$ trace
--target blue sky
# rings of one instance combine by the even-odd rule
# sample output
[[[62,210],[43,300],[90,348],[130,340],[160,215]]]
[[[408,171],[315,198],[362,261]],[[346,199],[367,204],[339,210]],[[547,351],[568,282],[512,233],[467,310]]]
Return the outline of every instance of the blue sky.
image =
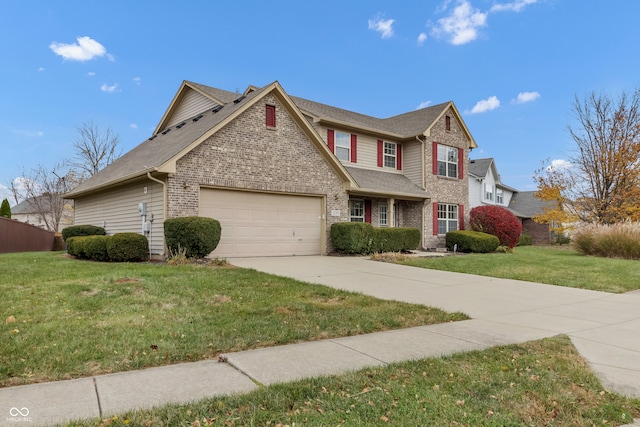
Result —
[[[598,1],[558,0],[315,1],[153,1],[48,1],[6,0],[0,18],[0,48],[4,58],[0,66],[0,193],[16,177],[39,164],[50,168],[72,155],[71,145],[82,123],[92,121],[102,129],[110,128],[120,136],[120,147],[125,153],[150,135],[184,79],[232,91],[279,81],[289,94],[378,117],[387,117],[453,99],[479,147],[470,154],[472,158],[494,157],[504,183],[523,191],[535,189],[531,176],[544,160],[566,159],[573,145],[566,129],[572,119],[571,104],[576,95],[581,98],[593,91],[614,96],[637,89],[639,74],[640,4],[637,0]]]

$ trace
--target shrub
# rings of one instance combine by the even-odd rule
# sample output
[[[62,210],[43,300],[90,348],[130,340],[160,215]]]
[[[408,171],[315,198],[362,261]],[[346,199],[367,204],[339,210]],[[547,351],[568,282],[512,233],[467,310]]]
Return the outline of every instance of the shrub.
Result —
[[[54,244],[53,251],[61,251],[65,250],[65,244],[60,233],[56,233],[54,237]]]
[[[68,238],[78,236],[104,235],[106,235],[105,228],[91,225],[79,225],[77,226],[73,226],[67,227],[62,230],[62,238],[66,241]]]
[[[389,252],[399,252],[412,250],[417,248],[420,243],[420,230],[416,228],[374,228],[371,249],[372,252],[382,253]]]
[[[212,252],[218,245],[221,235],[221,227],[219,221],[211,218],[191,216],[189,217],[180,217],[165,220],[164,225],[165,240],[170,253],[174,253],[179,250],[184,250],[186,258],[203,258]]]
[[[110,260],[116,262],[133,262],[142,261],[148,259],[149,251],[147,238],[141,234],[130,232],[125,233],[117,233],[109,237],[106,244],[107,248],[107,252]]]
[[[85,259],[84,242],[89,236],[73,236],[68,239],[66,243],[67,247],[67,252],[71,255],[77,258]]]
[[[499,238],[500,244],[512,248],[516,246],[522,232],[522,224],[514,214],[505,208],[497,206],[480,206],[472,209],[470,213],[470,223],[472,230],[491,234]]]
[[[332,224],[330,232],[331,241],[335,250],[342,253],[349,254],[367,254],[372,253],[372,247],[374,231],[370,223],[356,222],[341,222]]]
[[[453,251],[454,247],[458,252],[485,253],[494,252],[500,244],[499,239],[495,236],[487,233],[476,231],[465,230],[461,231],[455,231],[447,232],[445,238],[446,246],[449,251]]]
[[[630,259],[640,259],[640,223],[626,222],[607,226],[601,225],[587,225],[580,228],[574,233],[572,240],[575,248],[580,252],[586,255],[591,255],[603,257],[612,257]]]
[[[528,246],[532,245],[533,241],[532,236],[527,234],[522,234],[519,239],[517,245],[518,246]]]
[[[82,240],[83,250],[85,259],[104,262],[110,260],[107,249],[107,242],[112,238],[108,236],[96,235],[94,236],[84,236]]]
[[[7,199],[5,199],[7,198],[3,199],[0,205],[0,217],[12,218],[11,217],[11,211],[9,203]]]

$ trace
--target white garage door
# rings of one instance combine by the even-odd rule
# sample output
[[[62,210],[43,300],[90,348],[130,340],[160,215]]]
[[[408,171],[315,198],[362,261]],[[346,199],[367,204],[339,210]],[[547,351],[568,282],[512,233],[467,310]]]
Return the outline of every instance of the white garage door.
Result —
[[[213,189],[201,189],[200,200],[200,216],[210,217],[220,221],[222,230],[220,243],[212,255],[219,257],[314,255],[320,254],[322,223],[322,199],[318,197],[299,196]]]

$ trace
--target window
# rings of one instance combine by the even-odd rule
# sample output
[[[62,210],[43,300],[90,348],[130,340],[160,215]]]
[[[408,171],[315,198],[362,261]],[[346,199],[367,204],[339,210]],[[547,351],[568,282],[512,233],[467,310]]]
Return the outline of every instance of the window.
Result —
[[[363,200],[349,200],[349,214],[351,222],[365,222],[365,209]]]
[[[382,227],[387,227],[388,225],[388,206],[386,205],[380,205],[379,208],[379,226]]]
[[[458,231],[458,215],[459,209],[458,205],[450,204],[437,204],[438,228],[438,234],[445,234],[450,231]]]
[[[445,116],[445,127],[446,131],[450,131],[451,129],[451,120],[450,116]]]
[[[489,185],[486,183],[484,183],[484,199],[488,201],[493,201],[493,186]]]
[[[396,168],[396,144],[394,143],[384,142],[384,167]]]
[[[335,153],[338,159],[345,161],[350,161],[351,157],[351,152],[350,154],[351,146],[350,135],[342,132],[336,131],[335,134]]]
[[[265,112],[265,123],[267,127],[276,127],[276,107],[273,105],[266,105]]]
[[[503,189],[497,188],[496,189],[496,203],[499,204],[503,205],[504,203],[504,198]]]
[[[459,177],[458,176],[458,149],[438,144],[437,145],[437,175],[455,178]]]

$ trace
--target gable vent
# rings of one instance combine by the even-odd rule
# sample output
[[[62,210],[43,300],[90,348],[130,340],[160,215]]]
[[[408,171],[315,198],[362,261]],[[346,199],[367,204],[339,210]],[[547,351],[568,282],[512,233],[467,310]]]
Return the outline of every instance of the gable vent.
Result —
[[[176,124],[176,128],[178,128],[178,129],[184,126],[185,124],[186,126],[186,122],[183,122],[181,123],[177,125]]]
[[[223,107],[223,105],[217,105],[217,106],[213,108],[212,112],[215,113],[219,112]]]
[[[156,138],[157,135],[152,135],[152,136],[148,138],[148,140],[152,140]]]
[[[169,132],[170,132],[171,129],[169,128],[161,132],[164,136],[165,135]]]
[[[245,95],[241,96],[233,101],[235,105],[236,104],[240,102],[244,99],[245,99],[245,96],[243,96]]]
[[[203,117],[203,115],[201,114],[197,116],[192,119],[193,122],[195,122],[199,120],[199,119]]]

